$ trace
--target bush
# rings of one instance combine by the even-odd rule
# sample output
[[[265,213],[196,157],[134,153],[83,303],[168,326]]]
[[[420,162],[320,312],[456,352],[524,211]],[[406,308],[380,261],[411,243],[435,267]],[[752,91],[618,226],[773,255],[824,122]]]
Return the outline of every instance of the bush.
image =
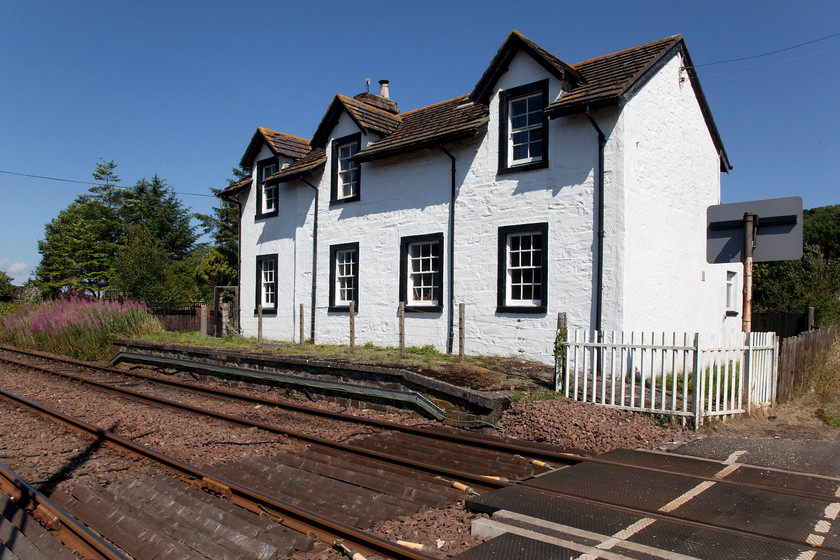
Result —
[[[3,317],[0,323],[0,341],[11,345],[62,354],[85,360],[107,359],[110,355],[110,345],[115,338],[159,330],[160,326],[143,305],[135,302],[122,302],[71,298],[48,301],[38,305],[22,305],[15,311]]]

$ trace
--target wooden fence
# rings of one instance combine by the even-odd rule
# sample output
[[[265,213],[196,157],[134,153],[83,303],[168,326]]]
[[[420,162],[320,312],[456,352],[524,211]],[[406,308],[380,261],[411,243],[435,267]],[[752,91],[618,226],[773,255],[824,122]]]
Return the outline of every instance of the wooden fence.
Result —
[[[780,360],[777,402],[784,402],[793,396],[794,387],[797,387],[814,366],[820,355],[832,348],[837,336],[836,326],[823,327],[818,330],[807,332],[795,337],[790,337],[783,340]]]
[[[571,340],[560,341],[556,367],[555,389],[564,392],[566,397],[627,410],[675,416],[685,421],[691,419],[696,428],[707,418],[751,412],[751,406],[770,406],[775,400],[778,344],[774,333],[734,333],[721,337],[683,333],[600,333],[577,330],[571,332]]]

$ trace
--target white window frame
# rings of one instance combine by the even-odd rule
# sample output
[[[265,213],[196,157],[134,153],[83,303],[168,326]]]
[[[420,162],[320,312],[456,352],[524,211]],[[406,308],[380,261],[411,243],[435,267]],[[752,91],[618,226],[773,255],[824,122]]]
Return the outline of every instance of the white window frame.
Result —
[[[278,184],[268,185],[266,181],[268,177],[275,173],[279,170],[279,164],[276,162],[262,168],[261,186],[262,188],[262,213],[269,213],[277,210]]]
[[[543,159],[542,145],[545,140],[543,126],[543,95],[541,91],[535,93],[512,98],[508,102],[508,157],[510,166],[539,162]],[[528,156],[516,158],[516,150],[518,146],[527,146]],[[514,106],[524,103],[526,109],[524,113],[514,113]],[[527,135],[528,139],[524,142],[517,142],[517,135]],[[540,137],[537,141],[531,138],[532,134],[538,130]]]
[[[407,311],[437,312],[442,310],[443,304],[443,270],[444,262],[443,233],[405,237],[401,238],[400,265],[400,301],[405,303]]]
[[[738,301],[737,294],[737,279],[738,275],[736,271],[728,271],[726,273],[726,289],[725,296],[726,310],[729,312],[737,312]]]
[[[340,200],[352,198],[358,195],[359,179],[359,164],[352,159],[354,155],[358,152],[359,146],[356,141],[342,144],[337,147],[338,161],[338,174],[337,199]]]
[[[257,282],[256,291],[256,304],[262,306],[263,313],[276,313],[278,305],[278,259],[276,254],[257,256],[257,263],[256,278]]]
[[[546,313],[548,297],[548,223],[540,223],[499,227],[498,272],[498,288],[497,311],[517,313]]]
[[[441,286],[437,285],[437,279],[441,274],[440,244],[436,241],[423,241],[409,244],[407,258],[408,291],[407,295],[408,299],[407,304],[415,306],[440,306],[440,292]]]

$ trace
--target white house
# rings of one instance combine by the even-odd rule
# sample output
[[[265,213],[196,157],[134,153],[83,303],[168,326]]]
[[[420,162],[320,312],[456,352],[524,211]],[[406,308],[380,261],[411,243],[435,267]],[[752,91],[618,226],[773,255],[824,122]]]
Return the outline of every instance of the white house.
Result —
[[[566,312],[569,326],[594,330],[718,332],[740,328],[739,268],[705,263],[706,207],[720,203],[720,173],[731,168],[681,35],[569,65],[517,32],[510,33],[472,91],[460,97],[400,114],[384,80],[378,95],[335,96],[310,141],[258,127],[241,161],[253,175],[222,192],[241,204],[240,259],[240,322],[245,335],[257,334],[257,306],[262,304],[264,337],[277,340],[298,340],[301,304],[304,308],[304,337],[323,343],[348,343],[350,301],[354,302],[357,343],[394,346],[398,343],[398,308],[405,302],[405,344],[457,351],[458,303],[466,304],[466,352],[519,356],[551,362],[558,313]]]

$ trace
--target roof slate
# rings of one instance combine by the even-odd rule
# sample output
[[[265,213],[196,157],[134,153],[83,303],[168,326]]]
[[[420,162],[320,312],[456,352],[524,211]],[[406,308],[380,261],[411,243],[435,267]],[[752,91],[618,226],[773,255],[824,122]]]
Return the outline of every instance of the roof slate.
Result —
[[[721,156],[721,169],[727,171],[730,167],[717,130],[690,61],[682,36],[677,35],[622,51],[569,65],[518,32],[512,31],[471,93],[446,101],[400,114],[394,114],[359,100],[336,94],[311,141],[259,127],[243,160],[256,149],[255,144],[261,134],[275,152],[293,158],[295,162],[268,178],[270,182],[288,181],[319,170],[326,162],[325,148],[330,134],[342,112],[346,111],[363,131],[378,133],[382,138],[358,152],[354,158],[359,161],[368,161],[474,136],[480,133],[489,120],[489,95],[496,82],[518,51],[524,50],[555,76],[563,79],[569,90],[547,107],[546,112],[553,118],[582,112],[586,109],[618,104],[631,96],[653,71],[670,59],[669,54],[680,48],[709,128]],[[234,189],[235,184],[222,192]]]
[[[617,102],[620,96],[629,90],[644,75],[645,71],[662,57],[670,49],[682,42],[682,37],[678,35],[576,64],[572,66],[583,76],[585,81],[573,88],[559,99],[549,105],[548,112],[555,117],[580,111],[586,104],[593,107]]]
[[[266,139],[271,145],[274,152],[279,155],[283,155],[295,159],[302,157],[310,151],[309,141],[298,137],[260,127],[258,128],[263,134]]]
[[[238,181],[230,185],[226,188],[219,192],[217,196],[222,197],[230,196],[238,193],[250,187],[252,183],[252,178],[249,176]]]
[[[473,136],[478,133],[487,122],[489,117],[489,107],[485,104],[471,102],[467,94],[453,99],[402,114],[402,122],[392,134],[357,153],[355,159],[359,161],[367,161],[453,140]]]
[[[297,161],[281,169],[267,178],[266,182],[270,184],[288,181],[308,175],[316,171],[326,163],[326,151],[322,148],[313,148],[310,152]]]

